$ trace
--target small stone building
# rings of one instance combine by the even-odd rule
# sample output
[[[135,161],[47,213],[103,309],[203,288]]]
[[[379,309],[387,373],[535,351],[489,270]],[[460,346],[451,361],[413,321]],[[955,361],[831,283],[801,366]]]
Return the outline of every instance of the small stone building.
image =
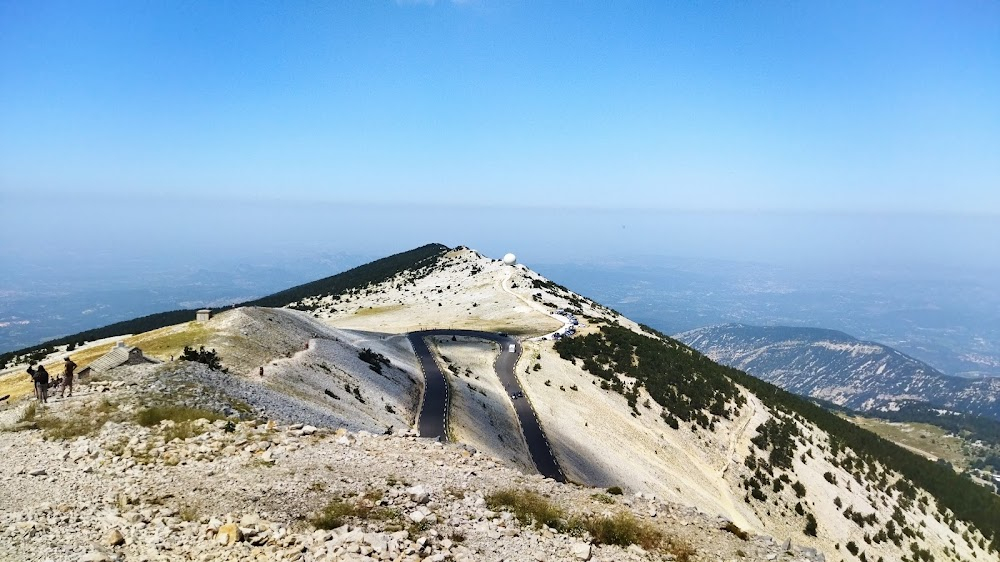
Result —
[[[196,321],[201,322],[205,322],[209,320],[211,315],[211,309],[201,309],[196,312]]]
[[[79,372],[79,377],[84,377],[94,374],[104,372],[123,365],[131,365],[147,363],[159,363],[159,361],[144,356],[141,349],[133,346],[129,347],[125,346],[124,342],[119,342],[108,353],[93,362]]]

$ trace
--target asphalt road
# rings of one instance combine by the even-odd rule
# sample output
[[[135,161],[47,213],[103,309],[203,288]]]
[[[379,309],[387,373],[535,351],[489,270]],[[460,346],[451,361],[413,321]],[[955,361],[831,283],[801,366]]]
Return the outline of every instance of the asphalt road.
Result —
[[[458,330],[439,329],[408,333],[408,337],[418,358],[425,377],[425,393],[419,416],[418,426],[421,436],[447,439],[447,418],[450,398],[445,376],[439,369],[424,339],[430,336],[464,336],[493,341],[500,345],[500,353],[494,364],[495,371],[509,397],[523,391],[514,373],[514,369],[522,351],[521,344],[515,338],[494,333],[470,330]],[[565,480],[530,403],[526,397],[511,400],[532,459],[540,475],[562,482]],[[512,344],[515,352],[509,351]]]

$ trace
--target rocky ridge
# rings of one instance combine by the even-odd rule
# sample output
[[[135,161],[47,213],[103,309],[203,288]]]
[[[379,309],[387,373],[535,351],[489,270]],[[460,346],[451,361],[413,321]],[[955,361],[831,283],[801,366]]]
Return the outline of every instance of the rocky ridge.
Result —
[[[17,431],[0,432],[0,465],[14,493],[0,497],[0,560],[149,560],[513,560],[823,560],[822,554],[761,536],[741,538],[722,530],[725,520],[645,494],[621,497],[523,474],[465,446],[421,439],[406,431],[389,436],[254,419],[253,413],[199,375],[199,370],[158,366],[121,368],[109,379],[82,386],[72,399],[50,401],[34,419],[20,422]],[[492,509],[486,504],[490,493],[509,488],[535,491],[569,512],[595,514],[626,512],[662,531],[668,542],[663,552],[599,544],[586,534],[570,534],[520,523],[511,513]],[[129,419],[144,410],[163,381],[192,390],[191,404],[219,412],[230,411],[232,419],[165,421],[146,427]],[[104,424],[74,438],[53,433],[66,427],[51,420],[105,412]],[[332,529],[318,529],[313,525],[329,504],[358,507]],[[169,394],[161,396],[160,405],[169,405]]]

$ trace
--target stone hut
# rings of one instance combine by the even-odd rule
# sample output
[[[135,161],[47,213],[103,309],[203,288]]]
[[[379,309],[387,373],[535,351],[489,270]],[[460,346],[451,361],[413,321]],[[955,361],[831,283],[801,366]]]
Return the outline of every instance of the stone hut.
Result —
[[[133,346],[126,347],[124,342],[119,342],[108,353],[93,362],[79,372],[79,377],[84,377],[94,374],[104,372],[123,365],[131,365],[147,363],[158,363],[159,361],[151,358],[145,357],[141,349]]]
[[[211,309],[201,309],[196,312],[196,322],[205,322],[209,320],[211,315]]]

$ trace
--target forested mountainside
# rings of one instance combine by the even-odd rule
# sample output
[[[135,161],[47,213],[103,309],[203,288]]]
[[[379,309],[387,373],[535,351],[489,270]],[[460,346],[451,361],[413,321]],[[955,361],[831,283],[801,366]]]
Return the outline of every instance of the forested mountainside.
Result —
[[[624,393],[637,413],[636,398],[642,388],[664,408],[662,415],[669,425],[676,427],[680,420],[713,432],[715,423],[730,416],[730,408],[739,406],[739,401],[728,402],[734,395],[734,383],[743,386],[779,415],[760,426],[754,442],[761,456],[753,455],[746,460],[754,475],[745,482],[750,497],[763,501],[762,487],[770,486],[778,492],[795,477],[789,470],[798,455],[807,456],[798,421],[811,424],[827,433],[834,463],[846,467],[862,485],[865,479],[886,483],[878,467],[882,466],[902,474],[905,478],[894,483],[904,498],[914,499],[911,484],[926,490],[959,519],[970,522],[993,537],[993,549],[1000,549],[1000,498],[946,467],[902,448],[829,412],[809,401],[736,369],[718,364],[699,352],[672,338],[659,334],[659,339],[614,326],[604,326],[599,333],[559,341],[555,348],[564,359],[582,362],[585,369],[599,377],[609,380],[608,388]],[[810,514],[805,506],[794,508],[809,526]],[[625,375],[635,382],[626,386],[613,373]],[[887,525],[884,531],[892,538],[894,525]],[[844,450],[850,450],[854,453],[841,456]]]

